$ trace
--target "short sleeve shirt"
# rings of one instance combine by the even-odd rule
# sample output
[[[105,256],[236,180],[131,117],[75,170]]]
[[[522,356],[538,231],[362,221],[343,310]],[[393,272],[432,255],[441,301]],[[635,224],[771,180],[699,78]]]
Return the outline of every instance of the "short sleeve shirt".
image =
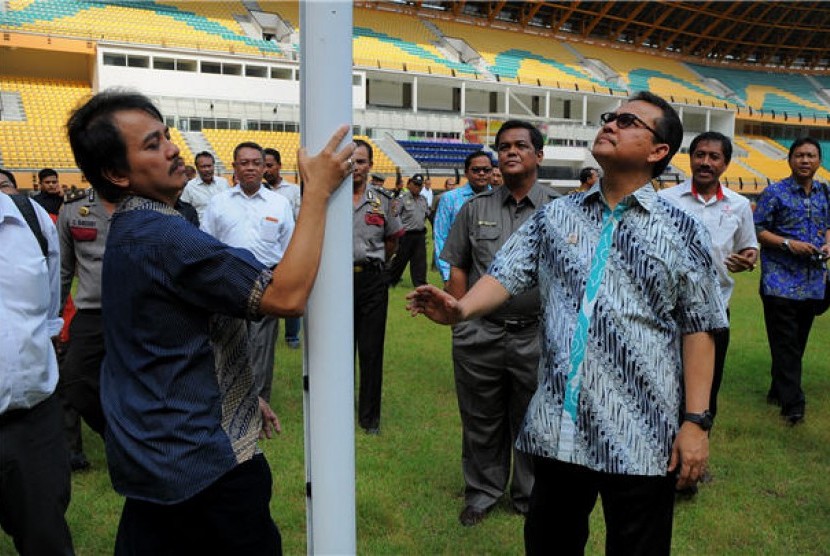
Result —
[[[535,183],[525,198],[517,202],[507,187],[496,188],[481,193],[463,205],[454,222],[440,257],[450,264],[467,272],[469,289],[486,273],[497,252],[513,233],[538,209],[558,196],[551,188]],[[539,293],[535,288],[511,299],[490,316],[495,318],[514,317],[527,317],[539,314]]]
[[[423,196],[419,195],[415,197],[407,190],[401,197],[399,214],[403,226],[406,231],[421,231],[425,230],[425,222],[429,211],[427,201]]]
[[[102,312],[106,352],[101,371],[101,401],[107,421],[106,440],[107,458],[114,489],[127,497],[163,504],[177,503],[192,497],[238,464],[254,456],[261,420],[249,363],[243,318],[257,318],[260,298],[272,274],[246,250],[229,247],[196,228],[170,207],[147,199],[131,196],[120,205],[112,219],[102,271]],[[222,355],[229,350],[236,351],[232,359]],[[227,366],[220,370],[218,359]]]
[[[371,187],[367,187],[363,196],[357,205],[353,207],[353,263],[360,264],[374,262],[383,262],[385,258],[385,240],[389,238],[398,237],[405,232],[399,217],[394,214],[391,200],[384,194]]]
[[[104,205],[99,201],[85,199],[66,203],[60,213],[57,224],[61,245],[61,300],[65,301],[69,294],[73,279],[77,273],[78,280],[76,292],[73,297],[73,302],[78,309],[89,309],[96,310],[101,308],[101,269],[111,217]]]
[[[757,231],[767,230],[785,238],[806,242],[818,248],[825,244],[827,230],[830,226],[830,207],[827,186],[814,180],[809,197],[802,187],[789,177],[766,188],[759,197],[754,214],[754,220]],[[796,300],[821,299],[824,295],[825,265],[805,257],[798,256],[783,249],[767,248],[761,250],[761,294]]]
[[[675,435],[679,429],[683,383],[682,335],[725,328],[727,323],[711,259],[711,244],[706,230],[692,216],[658,197],[649,183],[621,201],[630,207],[624,212],[608,244],[601,241],[607,207],[597,184],[586,193],[572,194],[549,203],[518,230],[501,249],[488,272],[513,295],[538,287],[541,294],[543,333],[538,387],[529,405],[516,446],[525,452],[587,467],[605,473],[651,476],[665,475]],[[581,307],[590,282],[599,287],[590,312],[584,316]],[[566,390],[576,383],[574,417],[565,412]],[[571,375],[573,355],[583,353],[578,373]],[[585,336],[575,335],[581,319],[589,319]],[[605,265],[602,276],[595,275],[595,259]]]
[[[659,191],[659,195],[696,217],[708,230],[712,241],[713,251],[713,263],[717,272],[720,289],[724,305],[728,306],[735,281],[730,275],[726,265],[726,260],[728,256],[748,248],[758,248],[751,206],[746,198],[728,189],[718,186],[718,192],[707,201],[694,191],[690,179],[680,185]]]

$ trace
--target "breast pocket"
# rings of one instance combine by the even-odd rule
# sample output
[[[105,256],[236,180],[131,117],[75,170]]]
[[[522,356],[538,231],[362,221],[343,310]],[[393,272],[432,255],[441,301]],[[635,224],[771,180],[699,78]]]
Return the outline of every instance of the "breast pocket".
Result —
[[[501,236],[501,229],[497,226],[479,225],[475,230],[473,236],[474,244],[473,248],[476,258],[489,264],[497,251],[499,246],[499,240]]]
[[[274,243],[279,240],[281,228],[281,224],[278,220],[270,218],[263,218],[260,223],[260,240],[270,243]]]

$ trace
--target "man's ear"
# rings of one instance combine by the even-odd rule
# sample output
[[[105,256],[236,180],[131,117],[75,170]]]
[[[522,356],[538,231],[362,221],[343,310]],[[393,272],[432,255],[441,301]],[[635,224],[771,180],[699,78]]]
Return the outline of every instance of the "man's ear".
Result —
[[[665,143],[657,143],[659,144],[654,144],[652,150],[647,159],[648,162],[655,163],[659,161],[668,156],[669,149],[669,145]]]
[[[102,176],[110,182],[117,186],[126,189],[130,186],[129,177],[125,173],[119,170],[112,168],[105,168],[101,170]]]

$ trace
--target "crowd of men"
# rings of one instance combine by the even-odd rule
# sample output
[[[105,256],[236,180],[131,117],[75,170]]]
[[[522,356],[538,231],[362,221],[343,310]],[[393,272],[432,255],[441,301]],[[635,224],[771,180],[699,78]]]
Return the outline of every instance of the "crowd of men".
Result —
[[[496,134],[494,152],[472,152],[464,161],[464,185],[451,177],[442,196],[433,191],[429,177],[417,173],[388,191],[373,172],[373,146],[361,139],[340,148],[348,128],[342,127],[314,159],[302,150],[298,162],[304,190],[282,178],[280,152],[244,141],[233,152],[234,185],[216,175],[214,155],[200,151],[191,180],[156,106],[140,94],[109,91],[96,95],[71,115],[67,130],[76,161],[93,187],[88,193],[64,196],[55,170],[40,171],[38,196],[19,195],[13,174],[0,170],[0,278],[0,306],[0,319],[17,325],[1,334],[0,383],[0,522],[21,554],[73,554],[72,541],[64,516],[69,500],[70,470],[89,467],[80,444],[78,415],[104,440],[112,485],[125,499],[116,539],[116,554],[281,553],[281,533],[270,515],[271,471],[256,441],[280,430],[270,404],[279,317],[286,318],[286,345],[299,347],[299,321],[319,267],[327,200],[347,175],[352,177],[354,335],[359,374],[357,418],[366,435],[380,435],[384,340],[390,292],[408,265],[414,290],[406,297],[409,311],[452,326],[452,361],[462,429],[461,473],[465,487],[459,523],[474,527],[506,496],[525,521],[524,540],[527,554],[582,553],[588,537],[588,519],[598,496],[602,497],[609,553],[669,554],[676,492],[694,493],[707,472],[709,444],[729,341],[729,303],[736,274],[761,265],[761,295],[772,360],[768,401],[779,405],[785,422],[794,426],[806,418],[801,363],[818,300],[825,296],[826,260],[830,254],[830,194],[814,177],[821,160],[821,145],[810,137],[795,140],[788,155],[793,175],[764,189],[753,212],[748,201],[719,183],[733,154],[731,139],[715,131],[700,134],[690,144],[691,178],[661,192],[651,186],[680,148],[684,128],[675,110],[659,96],[640,92],[603,116],[591,153],[601,167],[582,170],[579,188],[563,197],[538,181],[545,140],[534,124],[513,119]],[[442,289],[427,283],[427,233],[429,222]],[[57,338],[69,316],[65,350]]]

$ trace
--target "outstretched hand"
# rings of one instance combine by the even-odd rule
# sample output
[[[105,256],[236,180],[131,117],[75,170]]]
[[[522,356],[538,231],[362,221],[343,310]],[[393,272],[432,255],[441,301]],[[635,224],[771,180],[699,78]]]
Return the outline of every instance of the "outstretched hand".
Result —
[[[344,125],[337,129],[323,149],[315,157],[310,157],[305,147],[298,149],[298,165],[300,177],[304,186],[304,202],[307,195],[321,194],[327,199],[342,183],[351,172],[352,168],[351,157],[356,146],[352,141],[339,151],[335,151],[337,147],[349,131],[349,125]]]
[[[406,296],[407,303],[406,308],[412,316],[423,314],[435,322],[441,324],[454,324],[462,320],[462,316],[458,301],[448,293],[432,285],[421,285]]]

